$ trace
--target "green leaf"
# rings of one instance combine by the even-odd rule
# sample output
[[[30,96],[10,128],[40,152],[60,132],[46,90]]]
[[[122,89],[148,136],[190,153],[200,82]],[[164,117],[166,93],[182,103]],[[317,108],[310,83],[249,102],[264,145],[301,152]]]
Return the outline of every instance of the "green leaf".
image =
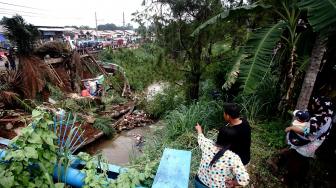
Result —
[[[243,93],[248,94],[253,93],[258,85],[264,78],[267,73],[272,62],[272,57],[273,51],[276,46],[276,44],[280,39],[282,34],[285,27],[285,23],[280,22],[269,27],[264,28],[253,34],[247,43],[244,49],[244,53],[249,56],[248,63],[242,63],[240,71],[242,76],[239,78],[242,82]]]
[[[48,145],[53,146],[54,145],[53,138],[52,139],[51,135],[42,135],[42,137],[43,141],[47,143]]]
[[[37,134],[33,132],[28,140],[29,143],[40,144],[42,144],[42,140],[40,136]]]
[[[42,112],[38,110],[37,111],[36,109],[32,111],[32,117],[34,118],[42,115]]]
[[[10,175],[12,176],[6,176],[0,177],[0,183],[1,187],[6,187],[6,188],[8,187],[9,188],[14,186],[14,176]]]
[[[32,147],[26,147],[24,148],[25,154],[25,156],[28,158],[38,159],[38,154],[36,150]]]
[[[235,62],[233,66],[231,71],[227,73],[224,85],[223,84],[222,89],[229,90],[236,81],[239,75],[239,71],[241,62],[245,57],[243,53],[239,53],[238,57],[236,57]]]
[[[331,25],[336,23],[336,0],[304,0],[306,1],[301,1],[299,4],[300,9],[309,11],[308,12],[308,18],[310,25],[314,28],[312,29],[316,32],[326,29],[331,26]]]
[[[206,28],[210,25],[216,24],[219,20],[222,20],[231,18],[234,16],[242,14],[246,14],[246,12],[259,11],[263,9],[266,9],[271,7],[272,6],[264,5],[259,5],[255,3],[251,5],[246,5],[238,7],[231,9],[226,10],[216,15],[200,25],[195,29],[191,35],[193,37],[197,36],[202,30]]]

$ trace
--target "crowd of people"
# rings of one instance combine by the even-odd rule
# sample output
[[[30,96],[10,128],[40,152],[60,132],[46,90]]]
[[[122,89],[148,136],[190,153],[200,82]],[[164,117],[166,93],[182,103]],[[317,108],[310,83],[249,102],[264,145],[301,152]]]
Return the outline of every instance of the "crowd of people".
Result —
[[[238,104],[232,103],[224,104],[224,119],[228,124],[220,128],[215,142],[206,138],[203,134],[202,126],[197,123],[195,127],[198,134],[198,143],[202,152],[202,156],[197,174],[195,177],[195,188],[219,187],[217,188],[225,187],[246,186],[249,182],[249,175],[246,169],[250,162],[251,132],[251,128],[248,121],[240,116],[240,109]],[[288,158],[291,155],[286,155],[288,153],[294,153],[302,158],[306,159],[315,157],[315,151],[318,149],[329,134],[332,124],[333,108],[331,100],[326,97],[313,97],[311,101],[308,109],[299,110],[295,110],[293,114],[293,121],[291,125],[285,129],[286,139],[289,147],[282,149],[279,155],[284,155],[287,161],[283,167],[288,168],[289,174],[292,173],[290,169],[293,166],[298,166],[294,174],[300,171],[307,171],[307,165],[293,165]],[[279,165],[280,160],[278,160],[276,165]],[[300,161],[294,161],[294,163],[300,163]]]

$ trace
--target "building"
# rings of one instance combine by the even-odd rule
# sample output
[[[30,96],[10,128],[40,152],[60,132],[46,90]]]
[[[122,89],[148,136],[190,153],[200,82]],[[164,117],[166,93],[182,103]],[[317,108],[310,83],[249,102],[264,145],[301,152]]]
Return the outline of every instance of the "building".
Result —
[[[63,27],[45,26],[37,26],[38,29],[41,35],[41,39],[44,41],[62,40],[64,39],[64,32],[68,30]]]

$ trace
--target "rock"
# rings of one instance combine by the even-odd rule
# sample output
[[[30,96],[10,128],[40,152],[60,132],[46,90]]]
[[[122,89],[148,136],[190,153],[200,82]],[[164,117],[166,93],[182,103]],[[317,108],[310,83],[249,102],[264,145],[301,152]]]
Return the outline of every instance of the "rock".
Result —
[[[13,128],[13,124],[11,123],[7,123],[6,126],[6,130],[9,130]]]

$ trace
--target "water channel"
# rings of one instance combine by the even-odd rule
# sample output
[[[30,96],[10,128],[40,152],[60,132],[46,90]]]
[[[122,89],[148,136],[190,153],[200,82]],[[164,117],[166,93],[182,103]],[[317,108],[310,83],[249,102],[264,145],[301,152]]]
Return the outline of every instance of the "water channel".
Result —
[[[151,133],[157,129],[159,129],[164,126],[162,122],[159,122],[152,125],[147,126],[143,127],[139,127],[128,131],[123,132],[113,138],[109,139],[107,138],[103,138],[99,139],[83,148],[83,150],[91,154],[96,154],[101,152],[104,157],[109,163],[117,165],[124,166],[128,163],[131,157],[135,157],[141,155],[141,150],[143,146],[146,142],[145,139],[143,143],[139,144],[139,136],[145,136]]]

